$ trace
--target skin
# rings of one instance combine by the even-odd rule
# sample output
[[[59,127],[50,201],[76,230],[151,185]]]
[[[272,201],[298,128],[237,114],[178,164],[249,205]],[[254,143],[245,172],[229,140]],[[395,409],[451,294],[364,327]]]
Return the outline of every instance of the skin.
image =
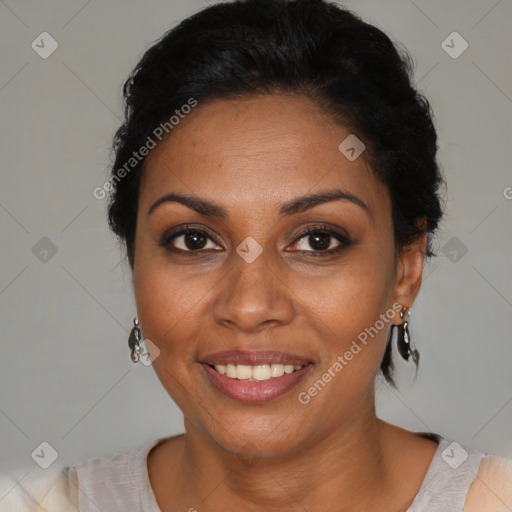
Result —
[[[140,190],[133,273],[134,292],[142,331],[162,352],[152,365],[164,387],[183,412],[186,435],[168,440],[151,451],[147,459],[151,485],[162,512],[195,508],[201,512],[224,510],[368,511],[378,503],[380,512],[405,510],[418,491],[438,444],[380,420],[375,415],[374,384],[391,324],[402,323],[397,314],[306,406],[296,398],[323,375],[366,327],[370,327],[396,302],[410,309],[420,288],[426,243],[425,234],[399,256],[394,245],[390,198],[386,187],[375,179],[363,156],[349,162],[337,147],[351,132],[305,97],[275,95],[201,104],[148,156]],[[209,383],[199,362],[201,355],[219,350],[272,348],[306,357],[315,364],[296,389],[265,404],[245,404],[224,396]],[[215,234],[218,240],[208,239],[201,255],[174,254],[158,243],[167,231],[187,223]],[[370,212],[346,199],[328,202],[280,220],[277,210],[286,200],[339,187],[365,202]],[[316,257],[307,236],[297,239],[305,229],[320,223],[348,233],[350,242],[337,254]],[[229,214],[224,220],[202,215],[179,203],[163,203],[148,215],[151,204],[170,192],[192,195],[221,204]],[[248,237],[254,238],[264,251],[250,264],[240,257],[235,249]],[[186,250],[184,235],[168,244]],[[254,457],[251,464],[236,454],[242,449]],[[326,238],[329,249],[340,244],[335,238]]]

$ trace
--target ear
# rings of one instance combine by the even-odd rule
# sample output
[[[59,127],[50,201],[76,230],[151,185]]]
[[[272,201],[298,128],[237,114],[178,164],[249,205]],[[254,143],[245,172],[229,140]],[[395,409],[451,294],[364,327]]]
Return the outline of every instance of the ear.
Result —
[[[421,287],[423,267],[427,246],[427,233],[423,232],[421,236],[412,244],[404,248],[403,253],[396,263],[396,279],[394,293],[394,303],[398,302],[404,307],[411,308]],[[402,321],[399,315],[393,315],[392,324],[400,324]]]

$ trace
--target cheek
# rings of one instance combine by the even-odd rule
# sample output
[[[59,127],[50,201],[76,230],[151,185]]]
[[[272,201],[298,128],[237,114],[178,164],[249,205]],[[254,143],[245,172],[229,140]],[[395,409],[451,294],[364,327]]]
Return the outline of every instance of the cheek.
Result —
[[[198,297],[189,291],[184,283],[180,284],[174,279],[170,268],[148,260],[142,265],[142,258],[136,263],[133,283],[138,315],[144,338],[152,341],[160,351],[159,356],[153,361],[152,366],[163,387],[182,410],[190,414],[190,403],[194,403],[194,397],[190,393],[192,377],[198,369],[195,360],[197,339],[199,335],[197,317],[194,312],[194,304],[197,308]]]
[[[321,340],[322,364],[321,373],[330,371],[331,377],[326,376],[326,380],[333,380],[332,389],[339,388],[340,393],[347,394],[347,390],[365,386],[372,382],[383,356],[392,318],[396,314],[392,307],[394,275],[394,258],[367,251],[358,251],[357,256],[346,260],[331,276],[312,280],[306,284],[297,282],[296,295],[301,297],[302,313],[309,316],[315,323],[318,336]],[[336,378],[332,378],[332,374],[336,374]]]
[[[349,335],[357,335],[359,331],[373,324],[380,314],[385,312],[390,305],[393,294],[394,275],[393,258],[386,256],[384,252],[371,251],[366,248],[359,248],[347,257],[329,273],[308,278],[298,275],[291,280],[289,287],[295,289],[294,294],[307,309],[315,312],[315,316],[324,322],[335,334],[339,334],[345,337]]]
[[[133,276],[133,287],[138,315],[144,337],[149,339],[156,344],[165,358],[184,352],[191,348],[191,344],[187,343],[197,325],[195,310],[201,305],[200,299],[205,296],[207,289],[207,283],[188,283],[181,278],[179,269],[173,268],[160,256],[156,257],[152,249],[147,248],[148,241],[144,241],[138,247],[138,251],[136,255]]]
[[[317,333],[320,339],[321,362],[307,381],[302,385],[297,394],[297,400],[300,405],[298,410],[305,415],[303,427],[318,431],[317,417],[325,417],[321,429],[333,429],[348,418],[355,410],[371,403],[375,378],[382,360],[391,323],[386,316],[387,310],[394,314],[382,288],[360,288],[355,281],[346,280],[341,283],[332,282],[333,289],[338,284],[344,284],[345,288],[337,288],[343,291],[324,298],[324,307],[317,309]],[[328,409],[329,415],[324,414]]]

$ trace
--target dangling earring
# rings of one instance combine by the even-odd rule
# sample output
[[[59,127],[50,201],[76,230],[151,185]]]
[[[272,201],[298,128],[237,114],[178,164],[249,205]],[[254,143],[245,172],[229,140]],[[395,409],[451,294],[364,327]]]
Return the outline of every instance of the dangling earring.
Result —
[[[411,357],[415,365],[418,366],[419,358],[419,352],[414,347],[410,335],[408,328],[408,321],[404,320],[403,323],[395,326],[397,329],[397,348],[399,353],[403,359],[408,363]],[[400,318],[403,319],[408,314],[409,310],[407,307],[402,307],[400,314]]]
[[[142,350],[139,343],[142,339],[142,335],[139,322],[136,316],[133,321],[134,325],[129,335],[128,344],[131,351],[131,359],[135,364],[139,361]]]

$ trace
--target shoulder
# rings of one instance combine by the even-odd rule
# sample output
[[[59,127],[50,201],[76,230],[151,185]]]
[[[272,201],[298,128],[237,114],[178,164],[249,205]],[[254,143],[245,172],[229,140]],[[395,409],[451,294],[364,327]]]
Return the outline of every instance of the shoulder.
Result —
[[[70,471],[77,483],[78,491],[78,503],[82,512],[101,510],[118,511],[141,509],[146,510],[155,510],[154,500],[149,479],[147,461],[148,452],[156,445],[163,441],[163,438],[145,444],[125,452],[119,452],[107,457],[95,457],[70,467]]]
[[[464,508],[464,512],[509,512],[512,508],[512,460],[507,459],[495,456],[487,456],[483,458],[477,474],[468,492],[466,502]]]
[[[96,505],[101,504],[101,510],[134,510],[134,504],[138,502],[140,492],[147,492],[148,486],[146,459],[147,452],[162,440],[156,440],[126,452],[117,453],[109,457],[95,457],[65,468],[50,468],[43,471],[28,471],[22,478],[0,473],[0,511],[19,512],[78,512],[97,511]]]
[[[0,474],[0,510],[12,512],[45,512],[49,510],[63,512],[78,512],[77,488],[68,466],[62,469],[47,470],[43,473],[27,474],[20,479],[16,479],[6,474]]]

